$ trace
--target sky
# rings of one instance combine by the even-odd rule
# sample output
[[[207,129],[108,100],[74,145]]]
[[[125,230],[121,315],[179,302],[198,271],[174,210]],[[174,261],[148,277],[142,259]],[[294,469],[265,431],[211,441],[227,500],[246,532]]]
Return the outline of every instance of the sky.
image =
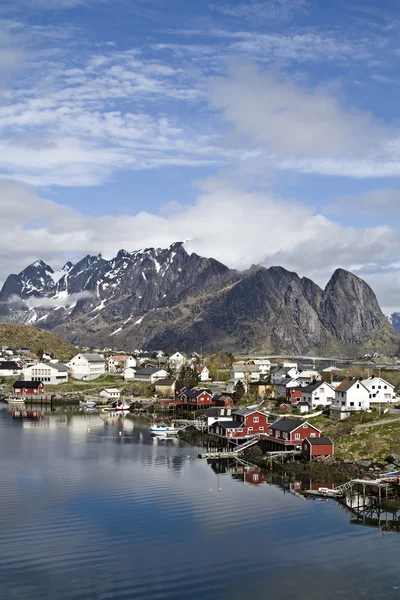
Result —
[[[233,268],[244,269],[254,264],[280,265],[325,286],[336,267],[351,270],[372,285],[385,312],[400,310],[400,126],[398,112],[400,41],[400,4],[380,0],[270,0],[245,2],[238,0],[77,0],[1,0],[0,13],[0,281],[39,258],[56,268],[90,253],[111,258],[121,248],[134,250],[150,246],[161,247],[186,239],[186,250],[218,259]]]

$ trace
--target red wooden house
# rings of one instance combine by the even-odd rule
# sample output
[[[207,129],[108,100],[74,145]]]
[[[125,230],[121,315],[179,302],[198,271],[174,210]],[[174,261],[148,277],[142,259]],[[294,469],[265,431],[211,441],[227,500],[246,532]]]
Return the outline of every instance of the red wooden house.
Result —
[[[232,398],[229,394],[223,393],[219,394],[215,394],[212,398],[215,406],[232,407],[233,405],[233,400]]]
[[[269,432],[268,415],[254,409],[245,408],[240,410],[232,411],[232,421],[217,421],[210,426],[211,431],[225,437],[232,438],[240,438],[251,437],[257,435],[263,435],[267,436]]]
[[[325,456],[333,456],[334,452],[334,445],[332,441],[329,437],[319,437],[317,438],[307,438],[303,440],[302,445],[302,450],[303,456],[309,460],[311,460],[316,457]]]
[[[183,406],[187,406],[191,408],[208,408],[214,405],[213,397],[211,389],[206,389],[188,388],[183,391],[180,395],[180,399]]]
[[[320,431],[315,427],[303,420],[283,417],[271,425],[268,440],[273,443],[273,449],[280,450],[293,449],[297,446],[301,446],[304,439],[308,438],[311,439],[320,437]]]
[[[42,381],[16,381],[13,385],[13,390],[15,395],[40,395],[44,393],[44,385]]]
[[[293,405],[295,405],[302,401],[302,387],[294,387],[292,388],[287,388],[287,400]]]

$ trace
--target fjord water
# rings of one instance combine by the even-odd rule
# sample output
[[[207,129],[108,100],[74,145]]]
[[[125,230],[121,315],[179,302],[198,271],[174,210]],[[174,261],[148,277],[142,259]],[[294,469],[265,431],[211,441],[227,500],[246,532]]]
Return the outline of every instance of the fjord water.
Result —
[[[198,449],[175,441],[151,440],[146,423],[128,419],[103,421],[98,415],[70,416],[58,415],[39,423],[13,420],[6,410],[0,410],[0,598],[4,600],[25,599],[154,599],[226,600],[274,598],[278,599],[398,598],[400,593],[400,537],[394,533],[382,535],[379,529],[350,524],[350,515],[333,502],[308,501],[254,477],[249,484],[240,475],[229,473],[218,475],[206,462],[197,458]]]

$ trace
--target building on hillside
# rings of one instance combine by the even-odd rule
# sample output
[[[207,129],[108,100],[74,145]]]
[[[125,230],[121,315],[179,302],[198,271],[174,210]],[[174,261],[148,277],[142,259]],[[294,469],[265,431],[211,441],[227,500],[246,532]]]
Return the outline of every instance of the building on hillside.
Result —
[[[68,382],[68,377],[69,369],[67,365],[59,363],[46,363],[40,362],[23,369],[23,375],[25,380],[38,381],[42,381],[47,384],[56,385]]]
[[[305,438],[320,438],[320,431],[315,427],[305,421],[299,419],[295,419],[287,417],[283,417],[274,423],[270,425],[270,434],[268,439],[271,443],[271,450],[292,450],[300,446]]]
[[[276,394],[275,393],[275,388],[269,381],[263,380],[258,381],[254,382],[253,381],[248,384],[248,390],[251,395],[261,399],[270,398],[274,398]]]
[[[307,438],[303,440],[302,445],[302,453],[305,458],[309,460],[319,457],[330,457],[334,455],[334,445],[332,441],[329,437],[320,437],[318,438]]]
[[[335,376],[337,375],[331,377],[329,381],[330,385],[335,389],[343,382],[348,380],[348,377],[344,376]]]
[[[22,367],[20,362],[14,361],[6,361],[0,360],[0,377],[13,377],[18,376],[22,374]]]
[[[298,368],[293,366],[291,367],[279,367],[271,371],[271,382],[275,384],[280,382],[281,380],[290,378],[295,380],[299,374]]]
[[[139,368],[127,367],[123,372],[123,377],[125,381],[133,381],[135,378],[135,374],[138,369]]]
[[[168,366],[177,373],[181,370],[182,366],[185,365],[188,360],[188,358],[186,354],[177,351],[168,358]]]
[[[231,368],[230,378],[236,383],[240,380],[245,383],[255,382],[260,380],[261,376],[260,369],[258,365],[250,364],[233,364]]]
[[[174,398],[176,385],[176,380],[172,378],[164,378],[156,381],[155,386],[155,390],[157,394],[163,397],[168,398]]]
[[[322,380],[322,376],[321,375],[318,371],[312,370],[302,370],[297,377],[297,378],[300,384],[304,385],[308,385],[314,382],[320,381]]]
[[[370,393],[367,387],[358,379],[345,379],[335,390],[335,398],[330,407],[330,417],[337,420],[341,420],[346,418],[356,412],[364,411],[369,409]]]
[[[217,421],[210,426],[210,431],[218,435],[229,438],[237,438],[235,439],[247,438],[257,436],[268,436],[269,430],[268,415],[255,409],[247,408],[232,411],[232,421]]]
[[[320,406],[324,407],[330,406],[334,402],[335,396],[335,390],[329,383],[321,381],[317,381],[319,382],[312,383],[302,388],[302,402],[306,402],[311,410],[313,410]]]
[[[13,387],[13,391],[15,395],[22,395],[26,396],[43,395],[45,387],[42,381],[31,381],[25,380],[23,381],[18,381],[14,382]]]
[[[281,380],[274,385],[275,389],[275,397],[279,398],[279,397],[283,398],[288,399],[290,392],[290,388],[297,388],[302,385],[297,379],[288,377],[290,378],[285,378]]]
[[[106,362],[107,366],[107,370],[114,373],[120,371],[122,371],[127,368],[132,367],[137,367],[137,360],[133,356],[120,354],[120,355],[109,356]]]
[[[299,410],[300,414],[305,414],[309,412],[310,411],[310,407],[308,403],[306,402],[300,401],[295,405],[298,410]]]
[[[105,373],[105,358],[98,354],[78,354],[66,365],[70,368],[72,377],[83,380],[93,380]]]
[[[396,403],[397,401],[395,390],[394,386],[380,377],[374,376],[369,377],[369,378],[362,380],[363,385],[368,389],[370,395],[369,398],[370,408],[373,408],[379,406],[379,404],[383,404]]]
[[[158,380],[168,378],[168,373],[166,370],[157,368],[140,368],[135,370],[133,381],[155,384]],[[124,374],[127,372],[125,370]]]
[[[302,402],[302,396],[303,386],[298,385],[300,386],[291,387],[287,389],[287,399],[290,403],[292,406],[296,406],[300,403]]]
[[[253,362],[259,369],[261,378],[266,378],[269,374],[271,370],[272,362],[268,359],[259,358],[255,358],[254,357]]]
[[[199,380],[200,382],[204,382],[211,381],[210,370],[206,367],[208,366],[196,365],[196,370],[199,375]]]
[[[105,388],[100,392],[99,396],[109,401],[119,400],[120,396],[120,390],[116,388]]]

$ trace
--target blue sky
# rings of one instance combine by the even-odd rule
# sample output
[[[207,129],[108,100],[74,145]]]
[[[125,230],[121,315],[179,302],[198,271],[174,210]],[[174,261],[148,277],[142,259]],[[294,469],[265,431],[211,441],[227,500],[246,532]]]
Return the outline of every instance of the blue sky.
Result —
[[[3,207],[0,249],[0,279],[40,257],[57,267],[66,257],[101,252],[111,257],[121,246],[132,250],[145,245],[163,246],[179,239],[189,239],[187,250],[216,257],[233,267],[245,268],[254,263],[283,265],[324,285],[337,266],[351,269],[372,284],[385,310],[400,309],[399,236],[400,194],[400,142],[398,108],[398,81],[400,8],[394,2],[301,0],[232,1],[152,0],[2,0],[0,11],[0,191]]]

